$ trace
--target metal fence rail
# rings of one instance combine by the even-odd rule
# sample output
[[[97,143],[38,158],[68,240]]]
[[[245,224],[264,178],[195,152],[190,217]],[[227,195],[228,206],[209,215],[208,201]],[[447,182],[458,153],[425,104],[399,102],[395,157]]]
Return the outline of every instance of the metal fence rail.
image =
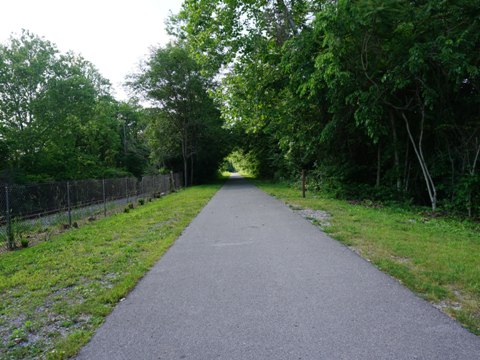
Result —
[[[26,185],[7,185],[0,189],[0,250],[8,248],[12,249],[19,245],[19,243],[27,234],[40,233],[47,227],[57,224],[64,227],[76,226],[78,221],[94,216],[104,216],[119,209],[124,205],[142,198],[146,199],[160,196],[183,186],[181,173],[172,173],[167,175],[159,175],[145,176],[139,179],[132,177],[97,180],[85,180]]]

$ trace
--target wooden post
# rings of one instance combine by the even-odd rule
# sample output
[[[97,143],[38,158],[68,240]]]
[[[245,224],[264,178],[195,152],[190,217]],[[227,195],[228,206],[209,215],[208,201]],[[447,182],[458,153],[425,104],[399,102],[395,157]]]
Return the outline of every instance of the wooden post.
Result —
[[[14,237],[11,224],[10,207],[10,201],[9,197],[10,193],[9,188],[8,186],[5,186],[5,199],[6,205],[5,203],[6,209],[6,216],[7,236],[7,240],[8,248],[12,251],[15,247]]]
[[[170,171],[170,192],[176,192],[176,186],[174,178],[174,174],[173,171]]]
[[[105,218],[107,215],[106,197],[105,180],[106,179],[102,179],[102,193],[103,197],[104,213]]]
[[[67,202],[68,220],[68,224],[70,228],[72,225],[72,220],[71,207],[70,190],[70,183],[71,182],[67,181]]]
[[[128,205],[129,199],[128,183],[128,177],[125,177],[125,191],[126,201]]]
[[[302,169],[302,197],[305,198],[305,181],[306,183],[305,174],[305,169]]]

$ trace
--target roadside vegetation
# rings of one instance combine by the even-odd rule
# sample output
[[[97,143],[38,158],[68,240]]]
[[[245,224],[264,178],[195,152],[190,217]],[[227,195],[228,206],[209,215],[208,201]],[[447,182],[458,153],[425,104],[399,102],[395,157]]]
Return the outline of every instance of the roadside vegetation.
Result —
[[[51,41],[25,30],[20,34],[14,34],[5,42],[0,44],[0,184],[20,184],[94,178],[105,178],[148,175],[171,172],[184,172],[184,185],[199,184],[214,179],[218,164],[229,151],[228,131],[222,128],[220,112],[208,94],[214,85],[210,79],[201,75],[201,67],[182,46],[170,45],[153,49],[138,71],[129,77],[128,84],[135,95],[126,101],[119,101],[114,98],[110,82],[99,73],[93,64],[74,52],[62,53]],[[151,105],[142,107],[140,99]]]
[[[387,0],[358,1],[264,0],[238,1],[184,1],[179,13],[170,18],[167,25],[173,42],[154,48],[125,83],[133,93],[129,101],[116,101],[109,83],[88,60],[72,52],[62,53],[53,43],[26,30],[0,45],[0,190],[4,185],[77,179],[183,172],[184,187],[211,181],[224,158],[223,170],[238,170],[253,176],[290,181],[307,172],[310,190],[320,190],[329,196],[310,195],[305,199],[286,185],[259,182],[262,188],[296,207],[325,210],[332,215],[332,225],[325,230],[477,333],[480,328],[480,285],[478,220],[480,216],[480,17],[480,2],[468,0],[415,2]],[[46,241],[33,247],[0,255],[0,358],[63,357],[76,353],[112,308],[159,257],[218,188],[214,185],[186,190],[62,234],[40,234]],[[12,214],[7,191],[0,192],[0,225]]]
[[[381,270],[396,278],[403,284],[444,312],[453,317],[475,334],[480,335],[480,268],[479,257],[480,251],[479,224],[446,217],[431,217],[429,213],[420,209],[415,210],[392,206],[387,206],[367,200],[354,201],[339,200],[316,193],[308,192],[306,198],[302,198],[300,190],[285,183],[276,183],[264,181],[254,181],[261,189],[283,201],[294,209],[309,209],[326,211],[331,217],[328,221],[331,226],[322,226],[323,230],[374,264]]]
[[[169,195],[124,212],[114,215],[52,237],[47,241],[31,248],[0,254],[0,359],[25,359],[34,358],[63,359],[74,355],[89,339],[97,327],[101,325],[116,303],[122,300],[140,279],[173,243],[183,230],[219,188],[219,184],[192,187]]]
[[[305,169],[318,188],[328,188],[342,197],[364,195],[367,191],[380,200],[410,201],[414,205],[429,206],[432,211],[455,213],[474,219],[480,217],[480,60],[478,53],[480,42],[480,2],[470,0],[438,1],[434,0],[418,1],[379,0],[365,1],[258,0],[240,1],[213,0],[209,1],[185,1],[173,24],[180,43],[188,48],[207,73],[220,79],[214,93],[226,124],[237,136],[239,155],[250,163],[249,172],[260,177],[294,179]]]

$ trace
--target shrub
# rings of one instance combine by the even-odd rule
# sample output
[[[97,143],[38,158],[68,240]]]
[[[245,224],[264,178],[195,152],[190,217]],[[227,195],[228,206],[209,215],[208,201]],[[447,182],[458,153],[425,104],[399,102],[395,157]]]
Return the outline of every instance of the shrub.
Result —
[[[29,240],[26,238],[21,238],[20,242],[22,247],[25,248],[27,248],[29,245]]]

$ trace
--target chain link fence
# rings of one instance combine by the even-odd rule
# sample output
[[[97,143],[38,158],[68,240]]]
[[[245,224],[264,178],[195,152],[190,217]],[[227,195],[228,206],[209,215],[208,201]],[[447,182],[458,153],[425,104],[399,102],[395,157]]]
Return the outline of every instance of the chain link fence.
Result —
[[[182,187],[182,177],[180,173],[172,173],[167,175],[144,176],[140,180],[133,177],[98,180],[85,180],[25,185],[12,185],[0,187],[0,252],[22,246],[28,246],[40,241],[47,240],[54,234],[71,227],[77,227],[84,222],[92,221],[99,217],[115,213],[145,202],[153,198],[158,197]]]

